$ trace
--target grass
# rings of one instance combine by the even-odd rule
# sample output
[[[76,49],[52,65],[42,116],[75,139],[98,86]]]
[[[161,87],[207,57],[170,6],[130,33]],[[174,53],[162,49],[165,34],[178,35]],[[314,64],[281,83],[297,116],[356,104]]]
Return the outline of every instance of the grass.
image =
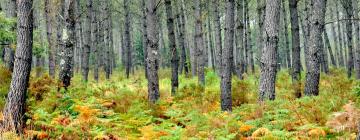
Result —
[[[155,105],[149,105],[147,101],[147,85],[143,72],[139,71],[129,79],[125,78],[122,72],[115,72],[111,80],[105,80],[102,74],[99,83],[92,81],[87,83],[81,82],[81,74],[75,74],[69,92],[57,92],[56,81],[46,76],[36,78],[32,77],[28,97],[28,106],[26,115],[28,116],[26,132],[22,138],[30,139],[34,138],[41,139],[160,139],[168,140],[187,139],[300,139],[352,139],[356,134],[356,127],[360,114],[357,109],[360,105],[359,97],[360,87],[358,81],[346,79],[345,70],[332,69],[329,75],[322,75],[320,85],[320,95],[315,97],[304,97],[296,100],[292,89],[291,78],[286,70],[280,71],[277,76],[276,101],[266,101],[264,105],[259,105],[257,101],[258,83],[258,73],[251,75],[245,75],[245,80],[233,79],[233,113],[220,112],[220,104],[219,79],[215,73],[209,70],[206,75],[205,93],[201,93],[203,87],[198,86],[196,78],[187,78],[183,75],[179,76],[180,84],[176,96],[171,97],[170,76],[170,70],[159,71],[161,100]],[[336,113],[348,114],[352,120],[341,121],[341,117],[334,117]],[[5,95],[8,82],[1,82],[0,95]],[[2,133],[2,138],[16,138],[11,132]],[[339,129],[334,125],[336,121],[337,126],[348,129]],[[0,102],[1,108],[4,101]]]

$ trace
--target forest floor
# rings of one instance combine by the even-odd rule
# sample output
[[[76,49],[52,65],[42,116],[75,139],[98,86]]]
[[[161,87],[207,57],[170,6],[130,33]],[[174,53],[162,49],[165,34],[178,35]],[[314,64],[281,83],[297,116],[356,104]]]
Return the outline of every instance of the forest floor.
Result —
[[[233,79],[233,112],[229,113],[220,111],[220,104],[219,79],[213,71],[207,71],[205,93],[200,93],[203,87],[197,86],[197,79],[180,76],[180,83],[177,95],[171,98],[170,89],[170,70],[161,70],[159,74],[161,99],[157,105],[149,105],[147,101],[147,85],[143,72],[137,72],[128,79],[118,72],[114,73],[111,80],[105,80],[103,74],[99,83],[92,81],[87,83],[81,82],[81,74],[75,74],[70,88],[67,92],[63,91],[58,92],[56,81],[45,75],[39,78],[31,77],[27,103],[26,115],[28,118],[26,131],[23,138],[30,139],[97,139],[101,140],[116,139],[165,139],[279,139],[354,139],[357,131],[357,123],[360,116],[360,86],[356,80],[347,79],[344,70],[332,69],[329,75],[322,74],[320,85],[320,96],[295,98],[288,71],[280,71],[277,77],[275,101],[266,101],[263,105],[259,105],[257,101],[258,84],[259,74],[245,75],[245,80]],[[0,67],[0,95],[4,98],[8,90],[11,74]],[[11,132],[3,132],[0,139],[21,139]],[[0,108],[4,106],[5,98],[0,101]]]

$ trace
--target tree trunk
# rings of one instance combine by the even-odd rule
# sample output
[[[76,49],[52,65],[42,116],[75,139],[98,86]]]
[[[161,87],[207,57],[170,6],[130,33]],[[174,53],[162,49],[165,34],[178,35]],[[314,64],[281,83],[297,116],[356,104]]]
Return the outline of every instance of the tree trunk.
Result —
[[[305,95],[309,96],[313,95],[317,96],[319,93],[320,68],[320,56],[322,44],[322,34],[324,25],[325,17],[326,4],[326,0],[313,0],[313,2],[311,5],[312,13],[311,11],[310,28],[310,36],[308,44],[308,55],[309,61],[307,66],[306,79],[305,87],[304,91]]]
[[[232,83],[231,85],[232,75],[233,54],[233,49],[234,45],[233,41],[234,37],[234,29],[235,25],[234,16],[235,12],[234,8],[235,4],[235,0],[227,0],[226,3],[226,9],[225,30],[225,42],[223,51],[222,56],[222,69],[221,74],[222,72],[221,81],[221,107],[222,111],[232,111],[232,100],[231,89]]]
[[[124,0],[125,19],[125,33],[124,40],[126,59],[126,77],[129,78],[131,68],[132,64],[131,47],[132,49],[131,43],[130,26],[131,23],[130,22],[131,19],[130,14],[129,3],[130,5],[130,0]]]
[[[339,38],[338,42],[338,46],[339,50],[338,57],[339,58],[338,62],[340,66],[340,67],[344,67],[345,61],[344,63],[343,47],[342,43],[343,38],[341,30],[340,12],[338,8],[338,4],[337,2],[339,1],[336,1],[335,7],[336,13],[336,18],[338,22],[337,21],[337,26],[338,38]]]
[[[352,21],[350,20],[346,20],[346,36],[347,40],[348,56],[348,60],[347,65],[348,63],[347,70],[348,78],[350,78],[352,74],[352,70],[354,69],[354,56],[353,51],[352,34]],[[354,18],[353,17],[353,11],[352,0],[343,0],[341,1],[344,8],[344,12],[345,17],[343,18],[348,19]]]
[[[3,113],[3,131],[15,131],[19,134],[22,134],[25,123],[25,112],[26,96],[31,68],[32,57],[33,29],[32,4],[33,0],[17,0],[18,13],[19,13],[17,21],[17,47],[15,57],[14,69],[11,82],[10,87]]]
[[[146,8],[147,16],[146,15],[147,31],[148,36],[147,40],[148,44],[147,49],[147,53],[148,57],[147,61],[148,75],[148,99],[150,103],[154,103],[160,98],[159,89],[159,85],[158,72],[159,62],[158,58],[159,52],[158,46],[159,46],[158,34],[157,32],[158,30],[156,26],[158,25],[157,23],[156,10],[157,12],[156,5],[156,0],[148,0],[146,4]]]
[[[284,29],[285,45],[285,51],[286,55],[287,67],[289,70],[291,67],[291,56],[290,47],[288,31],[289,31],[288,26],[288,17],[286,9],[285,0],[282,0],[282,8],[284,19],[283,17],[284,23]]]
[[[98,7],[98,1],[93,1],[93,5],[91,11],[92,16],[91,17],[91,44],[93,47],[93,53],[95,57],[94,66],[94,78],[98,83],[99,77],[99,66],[97,62],[98,58],[99,49],[98,40]]]
[[[356,43],[354,47],[355,47],[355,56],[354,54],[355,64],[356,78],[359,79],[360,79],[360,34],[359,36],[360,29],[359,22],[353,22],[355,30],[354,33],[355,31],[355,43]],[[355,19],[359,19],[358,11],[359,13],[358,6],[358,0],[352,0],[352,4],[354,5],[353,9],[354,7],[353,14],[354,14],[353,18]]]
[[[221,74],[221,69],[222,63],[221,65],[222,51],[222,44],[221,27],[220,19],[219,8],[219,2],[218,0],[214,0],[213,2],[214,16],[215,34],[215,49],[216,55],[215,59],[216,63],[216,67],[219,77]]]
[[[330,56],[331,64],[334,66],[336,66],[336,62],[335,57],[333,53],[329,39],[326,28],[324,30],[324,34],[325,44]]]
[[[275,100],[275,84],[277,64],[277,58],[276,57],[279,38],[278,39],[279,34],[280,12],[280,0],[267,0],[266,3],[266,12],[264,30],[265,28],[264,35],[265,46],[262,49],[262,55],[260,65],[261,71],[260,75],[259,98],[260,101],[264,101],[267,97],[271,100]]]
[[[337,33],[336,32],[336,27],[335,27],[337,22],[335,22],[331,24],[331,33],[333,37],[332,39],[333,41],[334,51],[335,49],[334,55],[335,59],[335,63],[334,67],[338,67],[338,63],[340,62],[339,58],[339,54],[340,56],[338,41],[339,43],[339,37]],[[333,12],[329,12],[331,13],[331,17],[330,17],[333,21],[337,20],[335,18],[335,14],[337,13]],[[336,10],[332,9],[330,10],[334,11]]]
[[[243,44],[244,38],[243,39],[244,35],[244,15],[243,0],[238,0],[237,5],[237,17],[236,24],[237,22],[236,33],[237,38],[236,36],[237,45],[236,54],[237,54],[236,59],[237,62],[235,67],[237,76],[239,79],[243,79],[242,73],[243,75],[244,71],[244,42]]]
[[[105,60],[105,73],[106,79],[110,79],[111,67],[111,58],[112,60],[110,53],[111,49],[110,42],[110,34],[109,34],[111,29],[110,22],[111,24],[110,17],[110,10],[109,5],[111,4],[110,1],[106,0],[104,0],[103,3],[104,3],[103,10],[103,15],[104,19],[102,20],[104,23],[104,43],[105,45],[103,46],[105,50],[105,54],[107,54],[104,56]]]
[[[180,35],[179,40],[181,48],[181,67],[183,67],[185,72],[185,75],[188,76],[189,72],[189,68],[187,59],[186,50],[187,46],[185,34],[186,34],[185,18],[184,7],[183,9],[183,4],[180,0],[178,7],[179,11],[179,16],[178,20],[177,20],[179,24],[177,25],[180,27],[178,27],[180,31]],[[180,73],[182,73],[182,70],[180,70]]]
[[[148,59],[147,54],[147,33],[146,28],[147,30],[146,15],[146,7],[145,0],[142,0],[142,14],[143,12],[142,19],[142,32],[143,34],[142,38],[144,58],[144,68],[146,80],[148,78],[147,67],[147,57]]]
[[[167,19],[167,25],[168,33],[169,43],[171,58],[171,69],[172,73],[171,82],[171,94],[174,95],[175,95],[176,89],[177,89],[179,84],[178,77],[178,67],[179,63],[177,51],[175,35],[174,24],[174,18],[172,12],[172,5],[171,0],[165,0],[165,4]]]
[[[301,63],[300,52],[301,54],[300,41],[299,25],[298,16],[298,10],[297,12],[298,1],[296,0],[289,0],[290,18],[291,24],[292,44],[292,81],[294,86],[295,94],[295,95],[297,98],[301,97]]]
[[[248,51],[247,50],[248,54],[248,56],[247,54],[248,58],[247,60],[248,62],[248,66],[249,64],[252,73],[254,74],[255,72],[254,58],[253,53],[252,43],[251,36],[252,38],[251,33],[250,21],[249,16],[249,5],[247,3],[249,2],[246,2],[246,7],[245,7],[247,12],[246,17],[246,19],[247,23],[246,21],[247,37],[248,37],[247,40],[247,47],[246,47]]]
[[[205,65],[204,51],[203,36],[202,25],[202,21],[201,17],[202,13],[201,0],[195,0],[195,31],[196,49],[196,57],[198,64],[197,70],[198,74],[198,81],[200,85],[204,86],[205,84],[205,73],[204,69]]]
[[[83,79],[86,83],[88,81],[89,67],[90,51],[92,43],[90,42],[91,40],[91,32],[92,26],[91,21],[92,17],[93,1],[94,0],[87,0],[86,3],[86,7],[84,25],[85,25],[84,32],[85,32],[84,37],[84,45],[82,55],[82,73]]]
[[[263,41],[264,41],[263,37],[264,25],[265,15],[266,1],[262,0],[257,0],[257,8],[258,22],[259,34],[257,39],[258,41],[258,49],[261,50],[264,45]]]
[[[75,0],[65,0],[64,14],[65,24],[62,35],[62,47],[60,55],[61,59],[60,60],[60,64],[59,81],[60,79],[62,85],[60,86],[65,87],[66,91],[71,82],[72,73],[73,69],[73,63],[74,49],[76,41],[75,31],[76,17],[74,9],[75,9]]]
[[[45,16],[46,22],[47,38],[49,49],[48,48],[49,70],[49,75],[53,78],[55,78],[55,60],[56,48],[54,43],[55,41],[55,37],[53,31],[54,26],[55,22],[54,16],[52,16],[54,11],[53,4],[51,1],[52,0],[45,0]]]

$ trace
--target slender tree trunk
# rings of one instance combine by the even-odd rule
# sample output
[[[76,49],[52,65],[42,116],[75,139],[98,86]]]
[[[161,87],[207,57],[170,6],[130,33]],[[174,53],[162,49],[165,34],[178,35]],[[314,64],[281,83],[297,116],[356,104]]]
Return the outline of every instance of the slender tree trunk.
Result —
[[[45,0],[45,16],[46,22],[47,38],[49,49],[48,48],[49,70],[49,75],[53,78],[55,78],[55,60],[56,48],[54,43],[55,41],[55,37],[53,31],[54,26],[55,22],[54,16],[51,16],[54,14],[53,7],[53,3],[50,1],[52,0]]]
[[[324,39],[322,35],[321,42],[320,53],[320,57],[321,71],[327,74],[329,73],[328,58],[328,56],[325,48],[326,46],[324,45],[327,45],[323,42],[325,42],[325,37]],[[325,27],[324,29],[325,25],[323,28],[324,31],[322,32],[325,32]]]
[[[171,69],[172,73],[171,82],[171,94],[174,95],[175,95],[176,89],[177,89],[179,84],[178,77],[178,67],[179,63],[176,44],[174,24],[174,18],[172,12],[172,5],[171,0],[165,0],[165,4],[167,19],[167,25],[168,33],[169,43],[171,58]]]
[[[221,25],[220,21],[219,6],[219,2],[218,0],[214,0],[213,2],[214,16],[215,34],[215,49],[216,55],[215,59],[216,63],[216,67],[219,77],[221,74],[221,66],[222,66],[221,62],[222,52],[222,46]]]
[[[276,57],[276,52],[277,52],[279,37],[278,39],[279,34],[280,12],[280,0],[267,0],[266,3],[266,12],[264,28],[265,29],[264,34],[263,33],[264,37],[265,44],[262,50],[262,55],[260,65],[261,71],[260,75],[259,98],[260,101],[264,101],[267,97],[271,100],[275,100],[275,84],[277,64],[276,63],[277,58]]]
[[[257,0],[257,8],[258,22],[259,34],[257,39],[258,41],[258,46],[259,50],[262,50],[262,48],[264,45],[263,40],[264,42],[263,35],[264,27],[265,13],[266,5],[266,1],[262,0]]]
[[[148,38],[147,39],[148,44],[147,48],[148,52],[147,66],[148,70],[148,98],[149,102],[154,103],[160,98],[159,89],[158,68],[159,63],[158,56],[159,51],[158,46],[159,46],[158,42],[159,42],[158,38],[158,34],[157,32],[158,30],[156,26],[159,24],[157,24],[156,9],[156,0],[148,0],[146,4],[146,12],[147,10],[146,23],[148,24],[147,29]]]
[[[181,64],[184,69],[186,77],[189,73],[189,68],[187,59],[186,50],[187,46],[186,39],[185,34],[186,36],[185,16],[184,11],[183,4],[180,0],[178,7],[179,11],[179,16],[178,21],[179,25],[180,35],[179,40],[181,48]],[[182,73],[182,70],[179,72]]]
[[[339,57],[340,59],[339,54],[340,56],[338,41],[339,43],[339,37],[337,33],[336,32],[336,27],[335,27],[337,23],[338,22],[335,22],[331,24],[331,33],[333,37],[332,39],[333,41],[334,51],[335,49],[334,55],[335,59],[335,63],[334,67],[338,67],[338,63],[340,62]],[[335,14],[337,13],[333,12],[329,12],[331,13],[331,17],[330,17],[333,21],[337,20],[335,18]],[[336,10],[332,9],[330,10],[334,11]]]
[[[235,4],[235,0],[227,0],[226,2],[226,6],[225,37],[224,47],[222,55],[222,69],[221,74],[222,72],[221,81],[221,107],[222,111],[232,111],[232,105],[231,84],[232,74],[233,54],[234,29],[235,25],[234,16],[235,12],[234,8]]]
[[[146,15],[146,7],[145,0],[142,0],[142,14],[143,12],[142,19],[142,30],[143,36],[142,41],[143,45],[144,61],[144,68],[146,80],[148,78],[147,67],[147,62],[146,62],[148,57],[147,56],[147,33],[146,28],[147,30]]]
[[[131,19],[130,14],[129,3],[130,5],[130,0],[126,0],[124,1],[125,19],[125,29],[124,40],[126,60],[126,77],[129,78],[131,68],[132,64],[132,60],[131,49],[132,48],[131,43],[130,26],[131,23],[130,22]]]
[[[246,47],[248,51],[247,50],[248,54],[248,60],[247,58],[248,64],[249,65],[252,73],[254,74],[255,72],[254,58],[253,54],[252,41],[250,22],[249,15],[249,6],[250,5],[246,4],[246,8],[245,6],[247,12],[246,17],[246,21],[247,21],[246,23],[247,35],[248,33],[247,38],[248,36],[247,41],[248,39],[247,43],[247,47]]]
[[[339,58],[338,62],[340,66],[340,67],[344,67],[345,66],[343,51],[343,45],[341,44],[343,41],[342,42],[343,38],[341,30],[341,27],[340,14],[339,15],[340,12],[338,8],[338,4],[337,2],[339,1],[336,1],[335,7],[336,13],[336,18],[338,22],[337,21],[337,25],[338,39],[339,37],[338,44],[339,52],[338,56]]]
[[[198,80],[200,85],[204,86],[205,84],[205,73],[204,69],[205,65],[204,51],[203,36],[202,25],[201,12],[202,14],[201,0],[195,0],[195,30],[196,48],[196,57],[198,64],[197,73],[198,71]]]
[[[353,51],[352,34],[352,21],[350,20],[346,20],[346,36],[347,40],[348,56],[348,62],[347,73],[349,78],[350,78],[352,74],[352,70],[354,69],[354,56]],[[352,0],[343,0],[341,1],[344,8],[344,12],[345,17],[344,17],[345,19],[349,19],[353,18],[353,11]]]
[[[360,79],[360,34],[359,36],[360,29],[359,22],[353,22],[355,30],[354,33],[355,31],[355,43],[356,43],[354,47],[355,47],[355,55],[354,53],[355,64],[356,78],[359,79]],[[358,14],[359,10],[358,5],[358,0],[352,0],[352,5],[354,5],[353,9],[354,7],[353,14],[354,14],[353,18],[355,19],[359,19],[359,15]]]
[[[33,29],[32,0],[17,0],[18,13],[19,13],[17,21],[17,47],[15,57],[14,69],[11,82],[10,87],[3,113],[3,132],[15,130],[18,134],[22,134],[25,123],[25,112],[26,96],[31,68],[32,56]]]
[[[105,0],[102,2],[104,3],[103,10],[103,14],[104,20],[103,18],[104,26],[104,43],[105,45],[103,46],[105,50],[105,54],[107,54],[104,56],[105,60],[105,71],[106,79],[110,79],[111,69],[111,53],[110,53],[112,45],[111,47],[110,44],[110,34],[109,34],[111,29],[110,22],[111,24],[110,17],[110,10],[109,6],[111,1]]]
[[[291,57],[290,46],[288,31],[289,31],[288,26],[288,17],[286,9],[285,0],[282,0],[282,7],[283,5],[282,9],[284,18],[283,17],[284,23],[284,28],[285,44],[285,51],[286,55],[287,67],[289,70],[291,67]]]
[[[317,96],[319,93],[320,68],[320,56],[322,44],[322,35],[324,24],[325,18],[326,4],[326,0],[313,0],[313,2],[311,5],[312,10],[311,14],[310,27],[310,36],[308,46],[309,51],[308,55],[309,61],[307,66],[306,79],[305,87],[304,91],[305,95],[309,96],[313,95]]]
[[[86,3],[86,7],[84,25],[85,25],[84,32],[84,45],[82,55],[82,72],[83,80],[87,82],[88,81],[89,67],[90,51],[92,43],[90,42],[91,40],[91,31],[92,27],[91,20],[92,16],[93,0],[87,0]]]
[[[239,79],[243,79],[242,73],[243,75],[244,71],[244,54],[244,42],[243,44],[244,38],[243,39],[244,35],[244,9],[243,4],[244,0],[238,0],[237,5],[237,17],[236,24],[237,22],[236,32],[237,50],[236,48],[237,54],[236,58],[237,62],[236,67],[235,66],[237,73],[236,71],[237,76]]]
[[[248,33],[249,27],[247,26],[249,22],[247,18],[249,13],[248,13],[249,11],[247,10],[248,4],[248,0],[244,0],[244,20],[245,18],[244,22],[245,26],[243,27],[245,27],[244,32],[244,40],[243,44],[244,48],[244,73],[247,73],[248,72],[249,60],[249,35]]]
[[[98,7],[98,1],[93,1],[93,5],[91,11],[92,16],[91,17],[91,44],[93,47],[93,53],[95,57],[94,66],[94,78],[98,83],[99,77],[99,66],[97,62],[99,58],[98,57],[99,50],[98,39]]]
[[[75,31],[76,17],[74,9],[75,9],[75,0],[65,0],[64,14],[65,24],[62,35],[62,44],[60,64],[59,80],[60,80],[62,84],[61,86],[67,89],[71,82],[72,73],[73,69],[73,63],[74,49],[76,41]]]
[[[298,10],[297,12],[298,1],[296,0],[289,0],[290,18],[291,23],[291,27],[292,47],[292,81],[294,86],[295,94],[296,97],[299,98],[301,97],[301,63],[300,52],[301,54],[300,41],[299,25],[298,16]]]
[[[334,66],[336,66],[336,62],[335,57],[333,53],[329,39],[326,28],[324,30],[324,34],[325,44],[330,56],[331,64]]]

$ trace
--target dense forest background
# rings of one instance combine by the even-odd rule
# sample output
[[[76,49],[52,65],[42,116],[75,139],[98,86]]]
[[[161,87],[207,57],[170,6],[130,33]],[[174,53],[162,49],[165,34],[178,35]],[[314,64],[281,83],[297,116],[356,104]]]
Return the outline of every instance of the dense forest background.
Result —
[[[358,0],[0,0],[0,107],[1,111],[0,127],[0,139],[97,139],[102,140],[119,139],[360,139],[360,82],[360,42],[359,9]]]

